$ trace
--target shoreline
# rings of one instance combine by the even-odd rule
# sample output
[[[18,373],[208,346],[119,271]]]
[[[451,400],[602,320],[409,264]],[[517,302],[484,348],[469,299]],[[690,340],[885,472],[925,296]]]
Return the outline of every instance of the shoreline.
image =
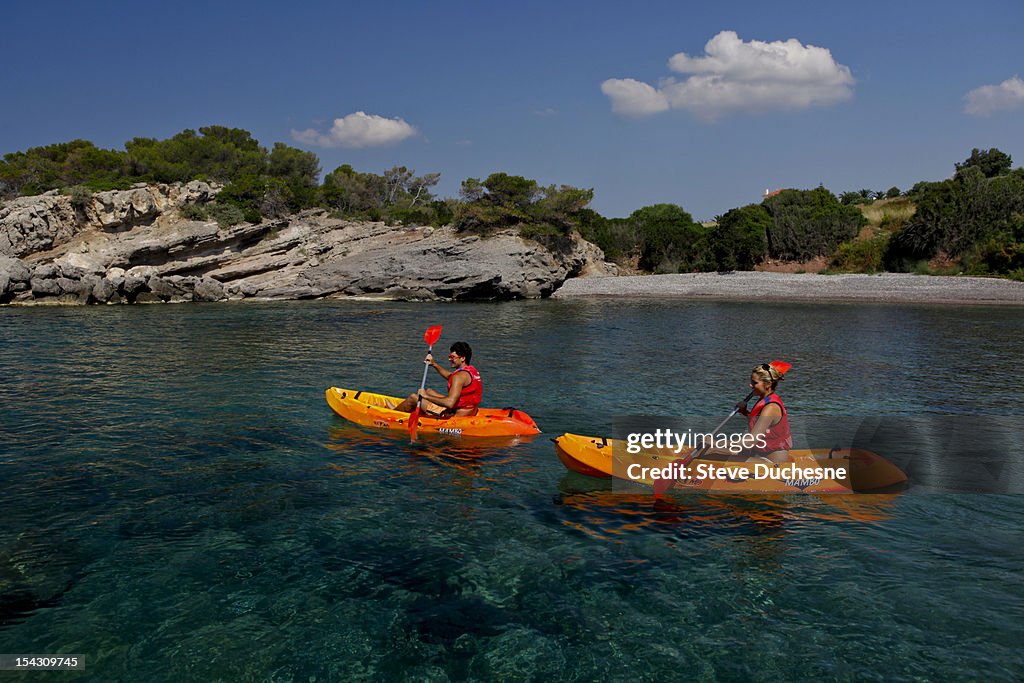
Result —
[[[568,280],[553,294],[553,298],[674,298],[700,300],[757,301],[832,303],[841,302],[1024,306],[1024,283],[1004,279],[957,276],[937,276],[896,273],[826,275],[806,273],[799,274],[757,271],[735,271],[726,273],[702,273],[574,278]]]

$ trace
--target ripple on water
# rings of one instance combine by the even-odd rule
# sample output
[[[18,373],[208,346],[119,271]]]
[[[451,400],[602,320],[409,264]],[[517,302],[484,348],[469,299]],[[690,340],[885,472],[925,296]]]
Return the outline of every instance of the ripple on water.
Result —
[[[607,434],[611,415],[623,410],[718,415],[743,393],[743,369],[767,352],[747,331],[772,326],[776,354],[799,362],[785,394],[793,415],[820,413],[916,414],[942,404],[961,414],[997,412],[1024,347],[1020,312],[960,309],[953,327],[946,308],[865,306],[793,308],[784,305],[545,301],[506,305],[434,306],[322,303],[5,312],[0,332],[0,413],[0,614],[6,651],[83,652],[92,677],[159,680],[536,679],[756,679],[896,679],[1011,678],[1024,667],[1019,624],[1024,622],[1019,496],[903,495],[888,496],[677,496],[655,503],[646,492],[615,493],[599,481],[566,474],[546,439],[563,431]],[[323,389],[338,384],[398,393],[416,389],[424,326],[444,321],[444,343],[465,337],[475,345],[492,405],[524,406],[546,434],[515,444],[377,434],[345,424],[324,405]],[[872,377],[854,396],[835,395],[853,367]],[[979,351],[982,366],[965,361],[962,347]]]

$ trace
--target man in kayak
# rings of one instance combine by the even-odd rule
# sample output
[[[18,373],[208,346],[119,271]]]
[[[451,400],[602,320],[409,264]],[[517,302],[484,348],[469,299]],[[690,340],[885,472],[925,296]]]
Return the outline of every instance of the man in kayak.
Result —
[[[782,374],[768,363],[763,363],[752,369],[750,380],[750,387],[757,398],[753,408],[748,410],[745,402],[738,404],[739,413],[748,417],[748,432],[755,437],[763,435],[764,448],[757,448],[751,454],[754,460],[766,459],[774,463],[789,462],[789,451],[792,447],[792,438],[786,409],[780,398],[775,392]]]
[[[470,364],[472,353],[470,345],[462,341],[457,341],[451,345],[448,359],[451,369],[446,369],[436,362],[431,354],[427,355],[424,362],[432,366],[448,383],[448,391],[446,395],[429,388],[421,389],[418,393],[410,395],[397,406],[387,406],[392,409],[411,413],[415,408],[420,397],[424,399],[420,409],[423,413],[436,417],[467,416],[475,415],[482,398],[482,382],[479,372]]]

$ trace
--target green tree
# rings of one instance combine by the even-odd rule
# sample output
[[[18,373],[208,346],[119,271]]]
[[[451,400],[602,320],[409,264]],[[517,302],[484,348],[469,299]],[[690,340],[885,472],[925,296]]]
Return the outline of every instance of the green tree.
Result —
[[[454,224],[458,230],[476,232],[485,234],[496,230],[528,225],[534,222],[529,210],[541,191],[535,181],[500,172],[492,174],[482,182],[477,179],[471,178],[463,182],[461,194],[466,201],[458,207],[455,213]]]
[[[267,174],[274,177],[285,179],[289,185],[298,184],[306,186],[318,186],[321,170],[319,159],[314,153],[302,150],[280,143],[276,143],[268,156]]]
[[[244,220],[253,223],[258,223],[262,218],[261,208],[265,208],[264,201],[268,191],[269,183],[266,176],[246,175],[237,178],[225,186],[217,196],[216,203],[221,206],[230,205],[238,208]],[[234,219],[234,213],[230,217]]]
[[[992,178],[1009,172],[1012,165],[1012,158],[996,148],[981,150],[974,148],[971,154],[964,162],[955,164],[957,178],[968,168],[978,168],[986,178]]]
[[[283,215],[279,208],[282,203],[286,211],[297,211],[316,204],[319,187],[319,178],[321,170],[319,160],[314,153],[297,149],[281,143],[276,143],[268,158],[267,174],[272,179],[281,182],[271,185],[274,189],[273,207],[269,206],[262,212],[266,215]]]
[[[409,182],[406,187],[406,191],[410,198],[410,206],[416,206],[417,204],[432,203],[433,197],[429,189],[436,186],[440,179],[441,173],[429,173],[422,176],[414,176]]]
[[[858,208],[841,204],[832,193],[822,186],[811,190],[786,190],[765,200],[763,204],[772,218],[772,226],[767,232],[769,256],[789,260],[804,260],[832,253],[838,245],[855,237],[867,220]]]
[[[374,220],[380,220],[385,197],[387,192],[383,176],[370,173],[356,172],[350,164],[344,164],[327,175],[321,190],[322,197],[327,206],[346,216],[368,218]]]
[[[981,272],[1004,272],[1015,260],[1018,218],[1024,214],[1024,172],[1019,169],[987,177],[982,164],[957,164],[957,172],[953,179],[935,183],[920,183],[914,186],[915,214],[890,239],[885,258],[886,267],[891,270],[911,270],[918,261],[931,258],[942,252],[953,257],[961,258],[968,267],[976,267]]]
[[[658,204],[635,210],[628,219],[639,238],[640,254],[638,266],[645,270],[656,272],[680,272],[695,269],[705,258],[704,228],[693,221],[692,216],[681,207],[673,204]]]
[[[455,209],[453,223],[458,230],[478,232],[485,234],[494,230],[518,227],[522,236],[536,238],[565,235],[578,227],[586,209],[593,196],[593,191],[565,185],[542,188],[533,180],[498,172],[481,181],[475,177],[464,180],[459,193],[463,200]]]
[[[487,191],[482,182],[476,178],[468,178],[461,183],[460,190],[460,196],[463,201],[469,203],[481,201]]]
[[[63,187],[83,185],[95,190],[102,190],[128,186],[132,180],[126,155],[122,152],[97,148],[92,142],[79,140],[33,148],[26,151],[6,154],[0,164],[0,196],[32,195]]]
[[[592,200],[594,193],[592,189],[583,189],[565,185],[556,186],[552,185],[543,189],[541,197],[534,203],[530,211],[536,223],[552,227],[556,233],[566,234],[579,226],[585,210]]]
[[[767,232],[773,225],[771,216],[763,205],[753,204],[731,210],[716,219],[716,226],[712,228],[708,236],[708,243],[713,265],[717,270],[750,270],[765,259],[768,249]]]
[[[149,138],[136,138],[126,143],[126,148],[135,172],[149,180],[159,182],[182,182],[196,178],[226,182],[245,176],[260,176],[267,172],[267,152],[247,131],[219,126],[200,127],[199,132],[187,129],[169,139],[160,141]]]
[[[521,176],[515,176],[502,172],[490,174],[483,184],[488,193],[484,200],[493,205],[523,210],[529,207],[538,197],[541,191],[536,181],[527,179]]]

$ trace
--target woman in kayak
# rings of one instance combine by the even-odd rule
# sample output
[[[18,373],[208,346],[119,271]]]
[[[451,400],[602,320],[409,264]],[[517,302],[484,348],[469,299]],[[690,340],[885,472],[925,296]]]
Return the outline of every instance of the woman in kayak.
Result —
[[[752,409],[748,409],[745,402],[738,404],[739,412],[748,417],[748,432],[756,438],[763,436],[764,448],[755,447],[752,460],[767,459],[774,463],[781,463],[790,461],[788,450],[792,448],[792,438],[786,408],[775,391],[783,375],[769,363],[762,363],[751,370],[750,386],[757,399]]]
[[[420,411],[435,417],[468,416],[476,415],[482,396],[482,381],[479,372],[470,364],[472,353],[470,345],[462,340],[451,344],[448,360],[452,370],[447,370],[436,362],[431,354],[427,355],[424,362],[432,366],[448,383],[448,391],[446,395],[429,388],[421,389],[418,393],[409,395],[404,401],[396,406],[387,405],[392,409],[411,413],[415,408],[421,396],[424,400]]]

